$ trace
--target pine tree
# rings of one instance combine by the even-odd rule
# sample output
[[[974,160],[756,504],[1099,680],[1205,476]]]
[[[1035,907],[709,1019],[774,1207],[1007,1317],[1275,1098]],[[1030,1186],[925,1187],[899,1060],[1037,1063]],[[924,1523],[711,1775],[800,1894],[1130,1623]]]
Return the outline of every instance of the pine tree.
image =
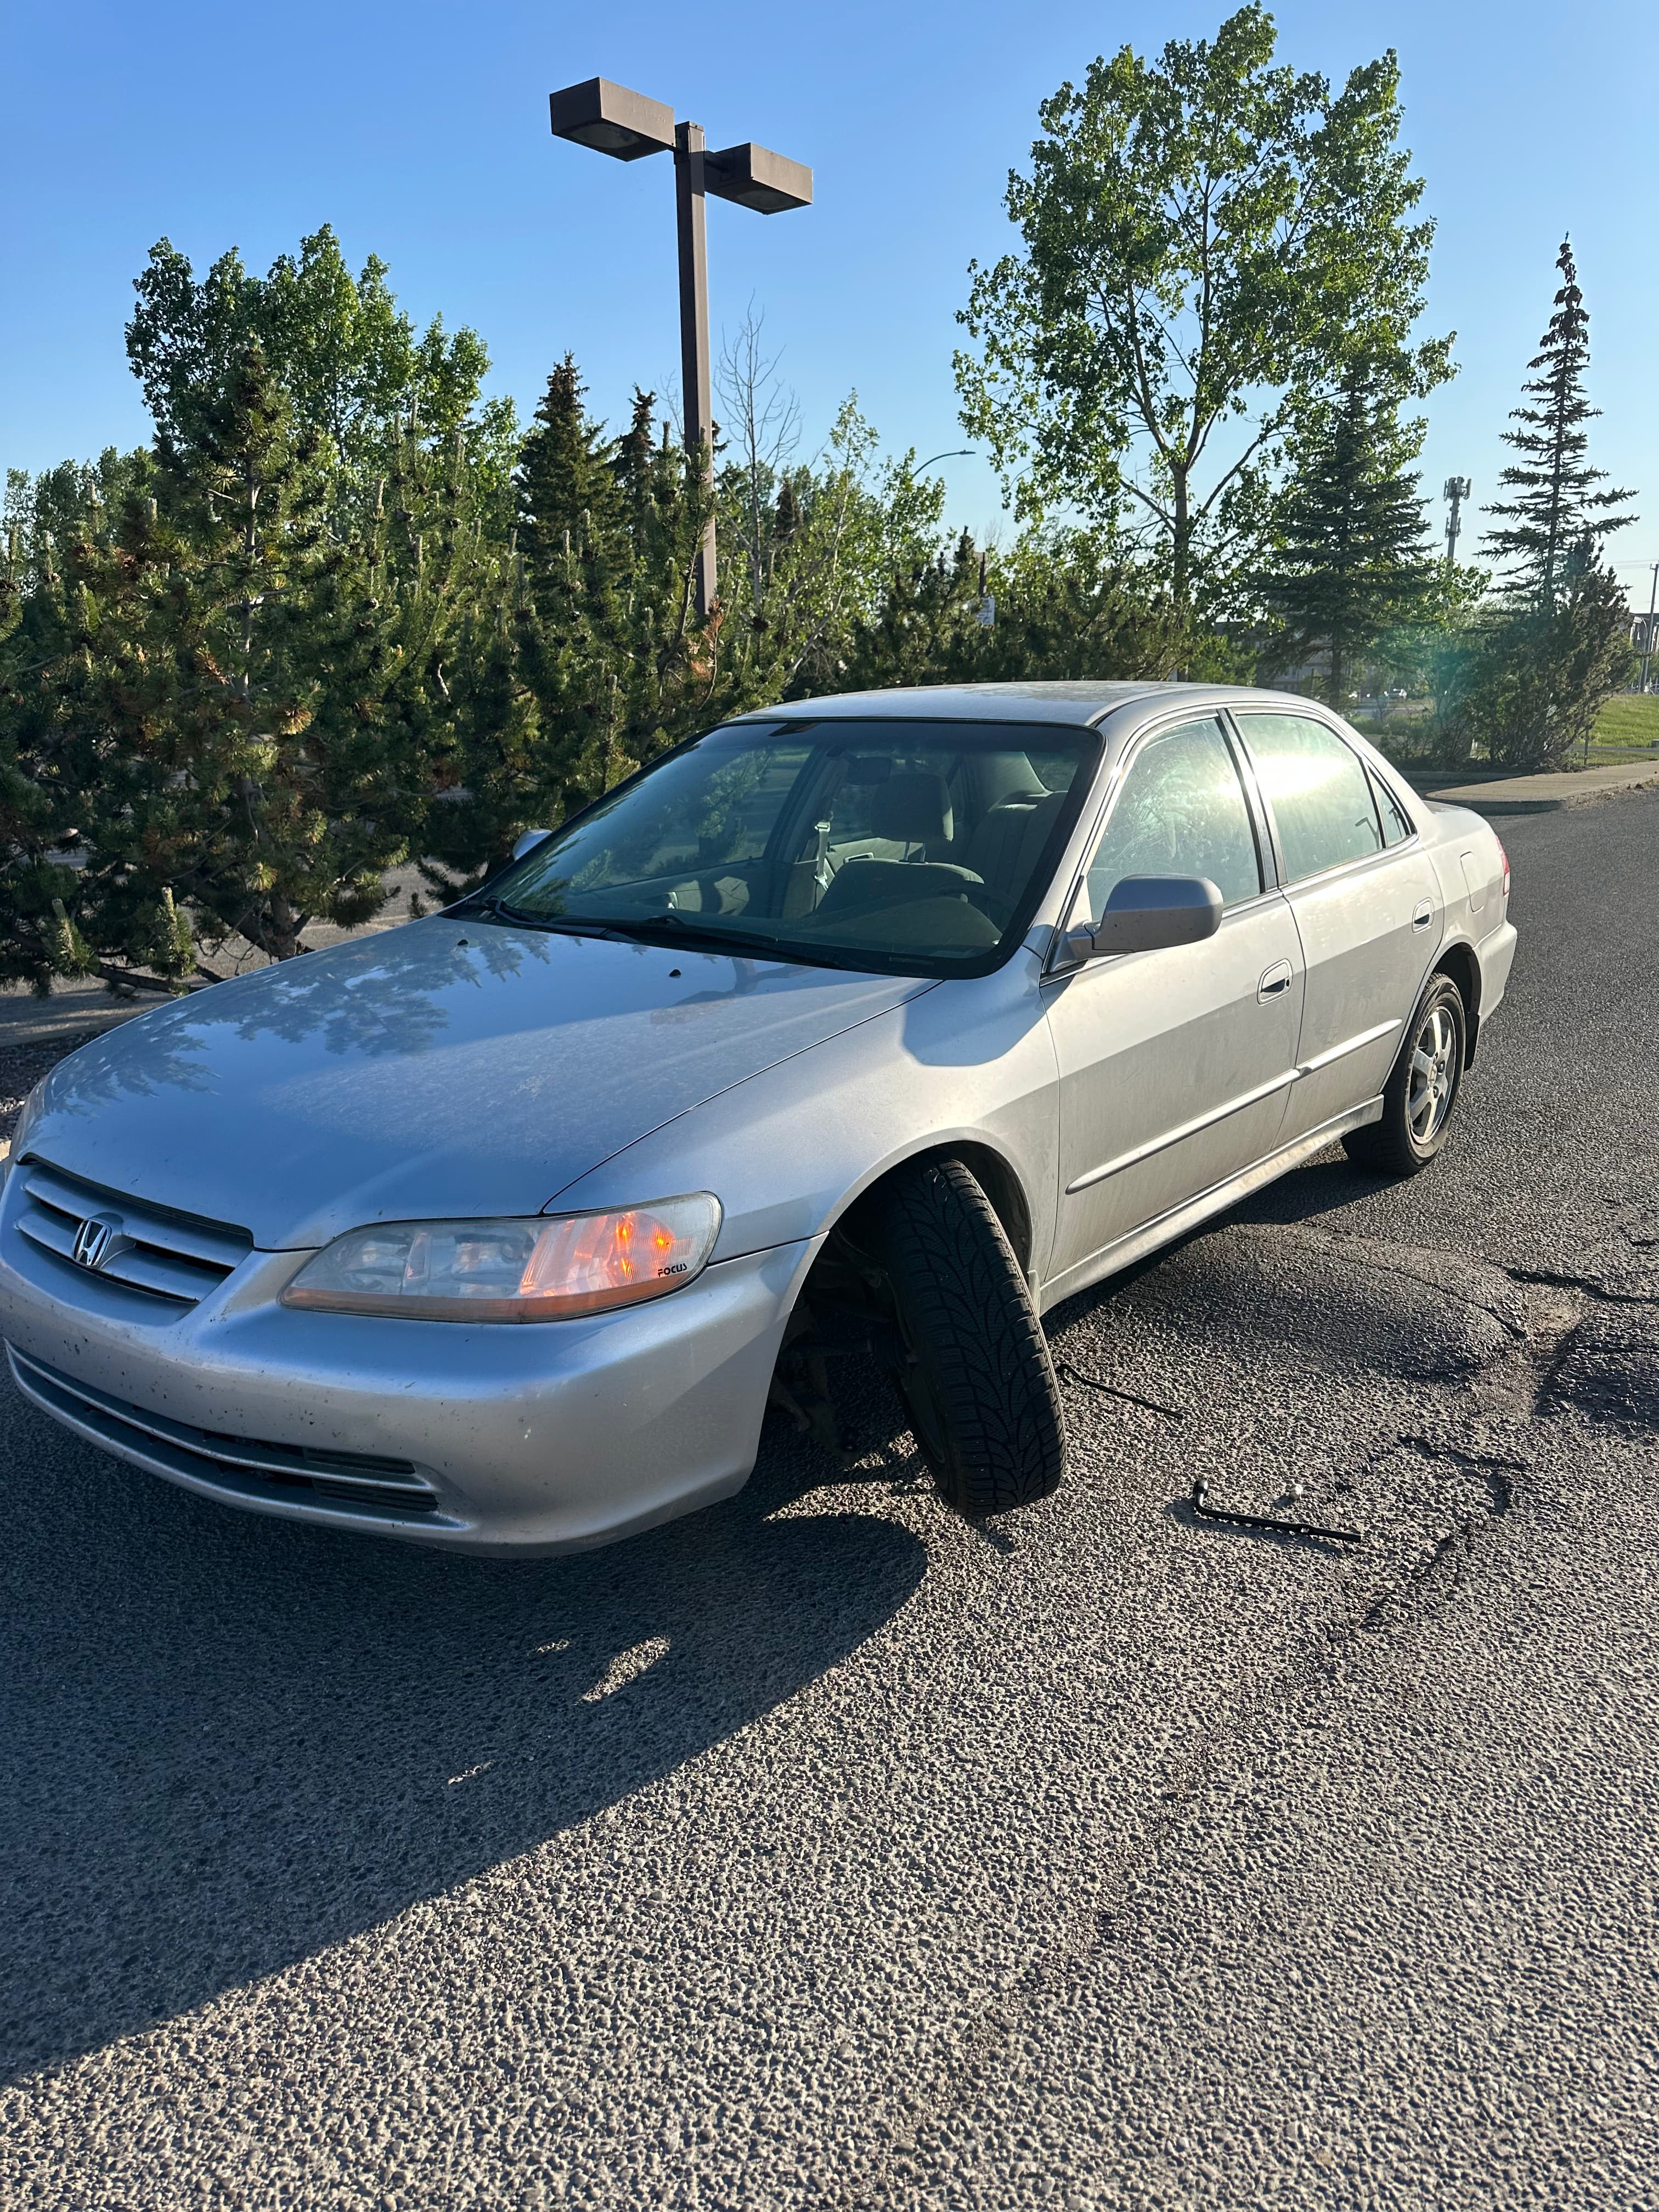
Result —
[[[1533,374],[1523,388],[1527,400],[1510,418],[1521,427],[1504,432],[1504,441],[1522,457],[1502,471],[1499,483],[1511,496],[1486,509],[1502,526],[1486,533],[1482,542],[1507,572],[1503,580],[1509,590],[1547,613],[1555,608],[1567,586],[1567,563],[1584,545],[1634,521],[1633,514],[1616,512],[1634,495],[1623,490],[1602,489],[1608,472],[1589,465],[1587,422],[1601,412],[1589,405],[1584,390],[1589,324],[1569,240],[1563,240],[1556,263],[1563,279],[1539,353],[1528,365]]]
[[[568,355],[554,372],[522,448],[514,482],[518,526],[493,588],[468,617],[455,722],[457,798],[431,813],[427,874],[435,890],[450,895],[501,863],[525,828],[556,825],[670,744],[719,719],[725,708],[718,615],[704,626],[695,617],[691,569],[708,504],[702,485],[679,447],[653,436],[653,395],[636,391],[628,431],[613,440],[588,412],[579,369]]]
[[[1407,465],[1421,447],[1422,424],[1401,425],[1395,400],[1381,388],[1372,366],[1359,361],[1346,369],[1336,394],[1315,415],[1304,431],[1294,474],[1279,501],[1271,556],[1257,581],[1261,599],[1280,630],[1267,656],[1282,666],[1323,657],[1329,702],[1341,712],[1359,662],[1389,629],[1414,619],[1433,585],[1433,568],[1425,541],[1429,529],[1417,476]]]
[[[58,973],[82,963],[182,983],[197,967],[197,945],[239,934],[276,960],[295,954],[308,921],[361,922],[384,903],[383,870],[402,859],[423,799],[406,755],[411,694],[433,658],[420,649],[421,591],[386,592],[387,561],[329,533],[326,441],[295,432],[288,403],[255,348],[192,428],[188,449],[159,441],[151,497],[135,494],[67,545],[28,611],[40,653],[34,682],[9,687],[7,719],[59,836],[74,830],[87,856],[52,929],[37,916],[41,959]],[[418,574],[425,563],[418,536],[407,564]]]
[[[616,445],[586,409],[584,387],[573,357],[568,355],[552,375],[521,451],[515,480],[519,546],[523,553],[527,618],[520,626],[524,677],[538,708],[540,744],[533,771],[539,802],[553,823],[616,781],[617,730],[623,638],[633,569],[630,504],[617,477]]]

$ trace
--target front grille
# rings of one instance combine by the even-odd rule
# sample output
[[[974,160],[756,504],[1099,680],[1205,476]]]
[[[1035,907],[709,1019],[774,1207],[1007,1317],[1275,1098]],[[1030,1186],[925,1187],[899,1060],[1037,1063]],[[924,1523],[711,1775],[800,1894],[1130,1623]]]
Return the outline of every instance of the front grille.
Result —
[[[349,1506],[354,1511],[399,1520],[439,1516],[438,1495],[415,1463],[401,1459],[268,1443],[199,1429],[126,1403],[59,1372],[8,1346],[13,1376],[24,1393],[46,1409],[161,1472],[183,1474],[233,1496],[270,1498],[309,1493],[312,1502]]]
[[[248,1231],[176,1212],[70,1175],[32,1158],[21,1165],[24,1199],[15,1225],[36,1245],[88,1276],[121,1285],[151,1300],[171,1319],[184,1314],[222,1282],[253,1248]],[[76,1260],[76,1244],[88,1224],[111,1224],[105,1255],[90,1268]]]

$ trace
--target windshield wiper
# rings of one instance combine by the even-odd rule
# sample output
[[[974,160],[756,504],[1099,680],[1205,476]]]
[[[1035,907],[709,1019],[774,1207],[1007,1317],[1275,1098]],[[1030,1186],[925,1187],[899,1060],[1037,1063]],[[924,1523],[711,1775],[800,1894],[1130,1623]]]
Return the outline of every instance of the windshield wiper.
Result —
[[[643,917],[607,918],[604,922],[572,915],[539,916],[524,911],[489,893],[464,901],[447,911],[456,914],[477,914],[541,930],[630,942],[648,942],[665,933],[672,938],[740,958],[746,951],[773,952],[805,965],[864,969],[854,955],[840,948],[823,950],[767,933],[722,929],[705,924],[679,909],[669,909]]]
[[[652,915],[615,920],[609,925],[616,933],[632,938],[649,939],[650,934],[664,931],[689,941],[697,940],[726,952],[740,954],[747,948],[781,951],[811,963],[816,957],[815,952],[792,941],[769,933],[744,930],[725,930],[705,924],[679,909],[669,909]]]
[[[611,924],[580,920],[560,915],[536,915],[514,906],[492,894],[480,894],[466,898],[447,910],[452,914],[495,918],[520,926],[549,932],[626,940],[622,932]]]

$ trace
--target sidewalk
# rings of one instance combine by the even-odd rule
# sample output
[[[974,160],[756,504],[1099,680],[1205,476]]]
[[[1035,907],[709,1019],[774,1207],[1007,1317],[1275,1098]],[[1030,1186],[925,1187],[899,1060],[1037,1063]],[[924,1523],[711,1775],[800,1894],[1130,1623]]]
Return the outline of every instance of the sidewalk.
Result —
[[[1540,813],[1584,804],[1659,783],[1658,759],[1645,763],[1626,763],[1577,771],[1509,775],[1499,774],[1401,770],[1415,790],[1427,799],[1468,807],[1483,814],[1506,815]]]

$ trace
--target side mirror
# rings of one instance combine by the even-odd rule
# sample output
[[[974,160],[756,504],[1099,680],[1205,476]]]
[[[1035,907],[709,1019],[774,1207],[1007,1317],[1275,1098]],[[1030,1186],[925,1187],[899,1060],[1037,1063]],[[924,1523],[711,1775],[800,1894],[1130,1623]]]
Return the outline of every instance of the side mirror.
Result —
[[[512,850],[511,859],[516,862],[553,834],[550,829],[535,828],[525,831],[516,842]]]
[[[1221,925],[1224,903],[1220,890],[1209,879],[1189,877],[1135,876],[1121,878],[1112,890],[1099,922],[1074,928],[1066,934],[1066,949],[1077,959],[1168,948],[1199,942],[1214,935]]]

